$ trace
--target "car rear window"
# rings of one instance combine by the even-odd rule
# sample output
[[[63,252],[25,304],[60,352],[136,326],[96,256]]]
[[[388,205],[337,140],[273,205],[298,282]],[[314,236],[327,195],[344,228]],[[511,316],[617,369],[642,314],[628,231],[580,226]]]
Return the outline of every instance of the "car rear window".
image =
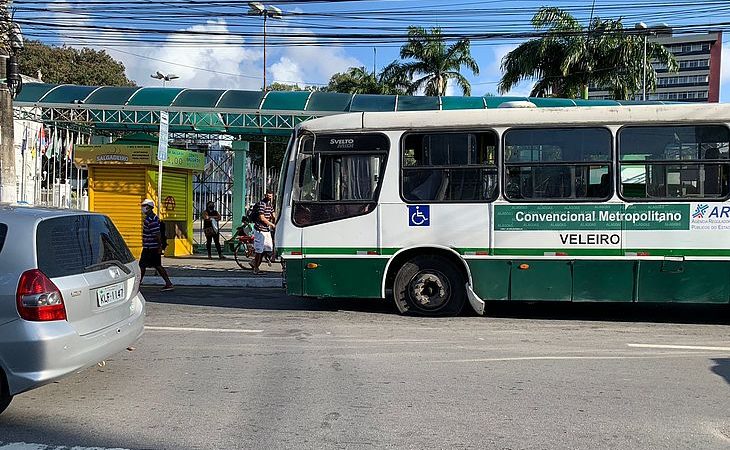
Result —
[[[50,278],[80,274],[99,270],[116,261],[125,264],[135,261],[124,240],[110,219],[101,215],[72,215],[47,219],[38,224],[36,235],[38,268]]]
[[[7,233],[8,228],[6,224],[2,223],[0,223],[0,252],[2,251]]]

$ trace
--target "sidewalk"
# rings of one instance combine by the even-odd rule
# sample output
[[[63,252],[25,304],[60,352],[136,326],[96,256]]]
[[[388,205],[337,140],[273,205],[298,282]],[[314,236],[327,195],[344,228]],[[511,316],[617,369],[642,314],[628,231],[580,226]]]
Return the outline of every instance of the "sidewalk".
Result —
[[[251,268],[241,269],[231,255],[223,260],[217,258],[209,259],[205,255],[195,255],[180,257],[163,257],[163,265],[167,270],[173,284],[179,286],[248,287],[273,288],[282,287],[281,268],[281,263],[273,263],[270,268],[265,261],[261,266],[262,274],[254,275]],[[154,286],[163,286],[164,282],[161,277],[157,276],[155,270],[148,270],[148,274],[143,281],[143,285]]]

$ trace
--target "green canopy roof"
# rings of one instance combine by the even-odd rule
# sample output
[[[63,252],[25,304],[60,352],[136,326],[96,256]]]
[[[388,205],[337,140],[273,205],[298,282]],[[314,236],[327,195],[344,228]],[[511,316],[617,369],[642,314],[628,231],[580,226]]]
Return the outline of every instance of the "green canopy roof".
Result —
[[[271,134],[288,134],[292,128],[302,121],[321,116],[351,112],[450,110],[496,108],[504,102],[526,100],[540,107],[606,106],[637,104],[627,101],[513,97],[466,97],[448,96],[440,97],[352,94],[300,91],[285,92],[281,91],[259,91],[141,87],[101,87],[70,85],[55,85],[43,83],[27,83],[15,100],[15,107],[40,109],[43,122],[74,123],[109,131],[156,131],[159,125],[159,110],[170,110],[170,131],[177,132],[244,134],[254,133]],[[640,102],[661,104],[665,102]]]

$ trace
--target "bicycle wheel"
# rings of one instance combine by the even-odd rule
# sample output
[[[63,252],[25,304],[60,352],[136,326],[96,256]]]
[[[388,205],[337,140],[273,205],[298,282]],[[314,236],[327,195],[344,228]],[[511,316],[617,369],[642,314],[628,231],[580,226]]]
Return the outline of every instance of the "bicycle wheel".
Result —
[[[234,258],[239,267],[243,269],[250,269],[250,266],[248,264],[250,260],[248,253],[247,245],[245,243],[239,242],[236,246],[234,250]]]

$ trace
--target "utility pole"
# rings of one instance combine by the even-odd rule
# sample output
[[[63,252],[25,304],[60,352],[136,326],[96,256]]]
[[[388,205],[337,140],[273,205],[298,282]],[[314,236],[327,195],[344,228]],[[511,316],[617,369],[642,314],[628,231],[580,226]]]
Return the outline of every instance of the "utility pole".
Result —
[[[267,90],[266,63],[266,32],[267,20],[268,18],[277,19],[281,19],[283,14],[282,10],[273,6],[267,6],[257,2],[248,2],[249,10],[247,14],[253,16],[259,16],[263,18],[263,88],[264,94]],[[265,133],[263,133],[263,194],[265,194],[268,188],[267,159],[267,137]]]
[[[17,181],[15,161],[13,117],[12,96],[9,88],[7,71],[8,61],[12,53],[10,44],[12,25],[9,10],[9,2],[3,0],[0,6],[0,202],[13,203],[17,201]]]

